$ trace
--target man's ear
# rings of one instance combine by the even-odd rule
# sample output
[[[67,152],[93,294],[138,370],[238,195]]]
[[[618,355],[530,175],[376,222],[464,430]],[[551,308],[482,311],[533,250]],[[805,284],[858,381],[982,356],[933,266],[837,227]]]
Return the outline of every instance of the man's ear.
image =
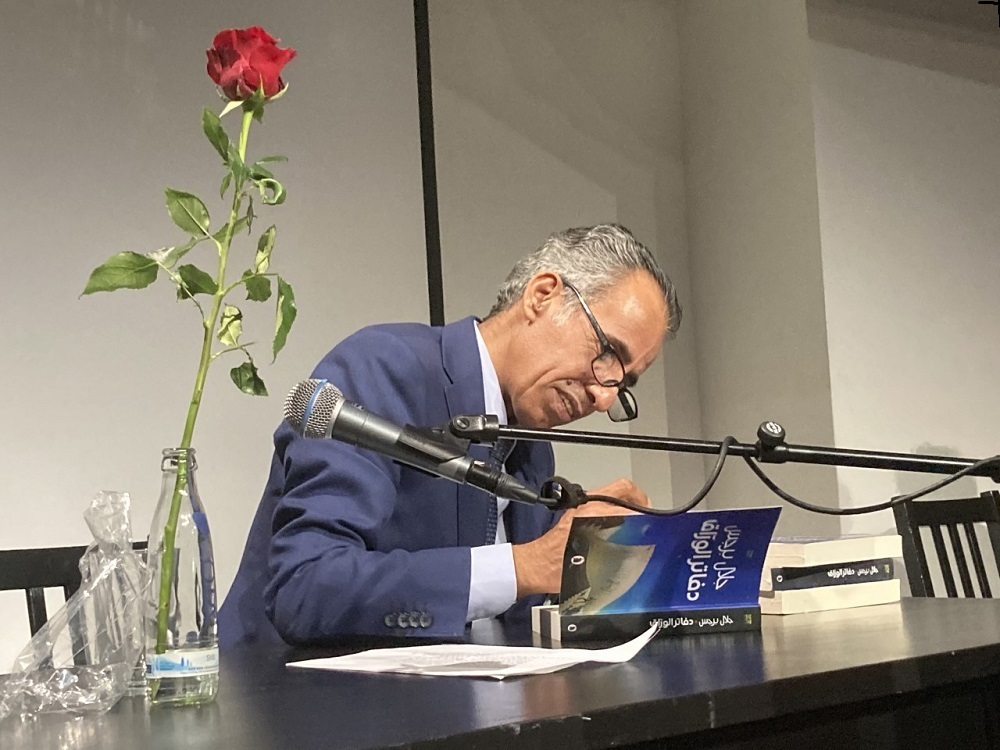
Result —
[[[522,305],[523,313],[529,322],[533,322],[551,311],[558,303],[561,298],[563,287],[562,280],[558,274],[548,271],[544,271],[535,275],[528,283],[522,298]]]

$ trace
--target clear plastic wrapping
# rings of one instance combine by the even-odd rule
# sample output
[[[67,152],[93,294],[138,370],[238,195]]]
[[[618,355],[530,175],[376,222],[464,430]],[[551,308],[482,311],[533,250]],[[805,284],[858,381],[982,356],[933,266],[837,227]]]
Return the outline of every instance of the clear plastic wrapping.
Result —
[[[96,495],[83,515],[95,538],[80,560],[82,583],[80,589],[53,615],[16,658],[10,677],[0,685],[0,722],[9,715],[32,715],[51,712],[86,713],[107,711],[128,691],[134,671],[143,651],[142,611],[147,575],[143,558],[132,548],[128,493],[101,492]]]

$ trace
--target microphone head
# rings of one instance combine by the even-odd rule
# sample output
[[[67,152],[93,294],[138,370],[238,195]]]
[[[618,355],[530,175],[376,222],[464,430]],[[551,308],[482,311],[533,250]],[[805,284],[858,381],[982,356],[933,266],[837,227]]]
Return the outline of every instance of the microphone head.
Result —
[[[284,405],[284,419],[306,438],[316,438],[329,437],[335,413],[344,399],[343,393],[325,380],[309,379],[299,383],[289,392]]]

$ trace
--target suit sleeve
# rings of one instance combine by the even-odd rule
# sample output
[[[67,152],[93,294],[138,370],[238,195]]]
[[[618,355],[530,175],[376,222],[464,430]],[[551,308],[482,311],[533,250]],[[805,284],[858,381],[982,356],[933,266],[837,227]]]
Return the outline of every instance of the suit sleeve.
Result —
[[[285,425],[275,435],[276,454],[284,469],[284,487],[272,518],[272,535],[268,552],[268,582],[264,590],[265,611],[284,640],[294,644],[314,643],[344,635],[375,635],[458,636],[464,632],[469,594],[470,549],[453,546],[379,549],[379,538],[396,509],[402,484],[416,474],[379,455],[333,440],[301,438]],[[370,332],[344,341],[317,367],[313,377],[325,378],[367,409],[400,424],[428,424],[428,404],[438,397],[439,381],[411,348],[402,345],[392,336]]]

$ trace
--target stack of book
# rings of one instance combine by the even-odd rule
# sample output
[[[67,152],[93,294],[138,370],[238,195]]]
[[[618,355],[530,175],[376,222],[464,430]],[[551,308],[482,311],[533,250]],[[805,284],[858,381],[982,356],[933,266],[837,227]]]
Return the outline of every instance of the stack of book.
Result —
[[[833,609],[839,609],[895,602],[900,600],[900,581],[896,578],[894,559],[902,556],[901,539],[898,535],[858,536],[831,538],[775,538],[769,545],[762,572],[759,600],[762,614],[792,614]]]

